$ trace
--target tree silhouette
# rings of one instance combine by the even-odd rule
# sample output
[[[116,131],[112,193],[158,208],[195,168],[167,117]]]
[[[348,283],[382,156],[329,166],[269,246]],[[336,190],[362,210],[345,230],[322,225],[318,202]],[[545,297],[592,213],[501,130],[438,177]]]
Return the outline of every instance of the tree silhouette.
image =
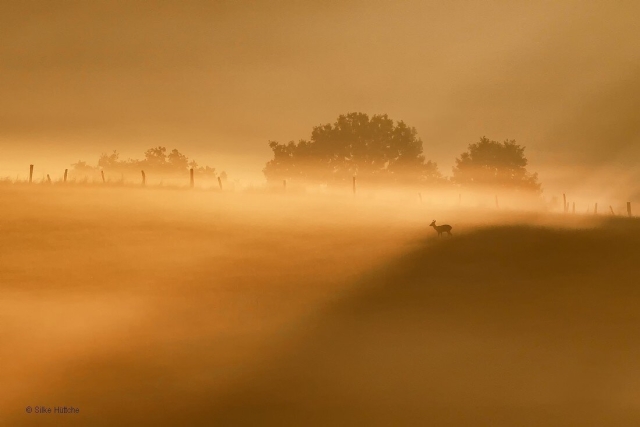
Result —
[[[160,170],[164,169],[167,164],[166,153],[166,148],[159,146],[160,147],[151,148],[145,151],[145,155],[144,164],[148,169],[155,170]]]
[[[352,176],[357,175],[370,181],[404,183],[434,182],[440,180],[441,176],[435,163],[430,161],[426,162],[423,154],[422,141],[418,138],[415,128],[407,126],[403,121],[395,122],[385,114],[370,117],[363,113],[350,113],[338,117],[334,124],[319,125],[313,128],[310,140],[300,140],[297,144],[292,141],[286,144],[281,144],[276,141],[268,141],[274,156],[266,165],[263,171],[268,181],[280,181],[284,179],[296,179],[313,182],[332,183],[350,181]]]
[[[181,153],[177,149],[173,149],[167,156],[167,163],[169,167],[173,170],[187,170],[189,167],[189,160],[187,156]]]
[[[82,161],[72,165],[72,172],[78,175],[82,173],[85,174],[92,171],[96,172],[100,170],[107,172],[125,175],[138,176],[141,170],[160,176],[183,176],[188,172],[189,168],[193,168],[196,175],[203,177],[217,178],[216,168],[205,166],[199,166],[195,160],[191,160],[185,155],[175,149],[168,153],[166,147],[158,146],[149,149],[145,151],[143,160],[132,159],[124,160],[120,160],[120,156],[118,152],[114,151],[110,154],[103,153],[99,158],[98,163],[96,167],[90,166],[86,162]]]
[[[456,165],[453,169],[453,182],[465,186],[488,186],[537,192],[541,191],[537,173],[530,174],[526,168],[528,162],[524,155],[525,147],[516,144],[516,140],[506,140],[502,143],[482,137],[478,143],[470,144],[467,151],[461,154],[460,158],[456,158]]]
[[[118,165],[119,161],[119,152],[118,154],[115,150],[109,155],[108,155],[104,152],[100,157],[98,161],[98,167],[101,168],[110,168],[115,167]]]
[[[95,168],[87,164],[87,162],[78,160],[80,161],[71,165],[73,169],[71,169],[79,174],[82,173],[87,173],[91,172],[95,170]]]

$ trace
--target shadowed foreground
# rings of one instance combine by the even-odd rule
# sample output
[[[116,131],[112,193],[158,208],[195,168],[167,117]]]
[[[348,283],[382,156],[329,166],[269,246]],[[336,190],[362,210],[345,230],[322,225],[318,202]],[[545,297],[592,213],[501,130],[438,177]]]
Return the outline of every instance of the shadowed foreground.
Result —
[[[640,326],[640,292],[637,263],[640,259],[639,228],[608,224],[597,230],[570,231],[514,227],[486,229],[448,241],[430,243],[362,280],[362,291],[301,327],[299,341],[242,385],[236,387],[209,412],[216,425],[532,425],[637,425],[640,421],[640,343],[636,337]]]

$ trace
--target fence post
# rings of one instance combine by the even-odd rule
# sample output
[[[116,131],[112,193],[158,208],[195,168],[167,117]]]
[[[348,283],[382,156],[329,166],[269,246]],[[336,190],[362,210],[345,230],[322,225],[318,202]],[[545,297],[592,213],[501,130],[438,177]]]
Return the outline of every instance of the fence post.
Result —
[[[563,210],[565,214],[568,212],[568,207],[566,199],[566,195],[567,194],[563,193]]]
[[[353,181],[351,182],[353,182],[352,186],[353,190],[353,194],[355,197],[356,193],[356,176],[353,176]]]
[[[627,209],[628,217],[632,217],[631,202],[627,202]]]
[[[34,165],[30,165],[30,166],[29,183],[31,184],[33,180]]]
[[[107,183],[106,182],[105,175],[103,170],[101,170],[101,175],[103,184]]]
[[[217,176],[219,177],[217,178],[220,190],[222,190],[223,189],[222,184],[221,177]]]
[[[614,210],[613,209],[611,205],[610,206],[610,210],[611,214],[615,216]]]
[[[575,215],[575,202],[573,202],[572,207],[572,214]]]
[[[49,174],[46,175],[47,179],[47,183],[51,184],[51,179]]]
[[[141,171],[142,181],[142,185],[143,187],[146,186],[146,175],[144,171],[144,170]]]
[[[194,170],[192,167],[190,170],[190,188],[194,188]]]
[[[286,192],[287,185],[287,181],[285,180],[287,179],[283,180],[283,188]]]
[[[67,182],[68,174],[68,169],[65,169],[63,181],[65,183]]]

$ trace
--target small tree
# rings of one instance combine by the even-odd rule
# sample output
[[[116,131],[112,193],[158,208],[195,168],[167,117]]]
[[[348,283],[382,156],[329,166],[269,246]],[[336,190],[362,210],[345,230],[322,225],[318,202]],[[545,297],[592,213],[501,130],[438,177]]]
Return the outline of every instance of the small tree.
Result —
[[[460,158],[456,158],[456,165],[453,169],[453,182],[465,186],[480,186],[529,191],[539,193],[542,187],[538,182],[538,173],[529,173],[526,168],[528,162],[524,155],[525,147],[516,144],[516,140],[506,140],[502,143],[482,137],[478,143],[470,144],[467,151],[461,154]]]
[[[100,157],[98,161],[98,168],[110,168],[117,167],[120,162],[119,157],[119,153],[115,150],[110,154],[103,153]]]
[[[81,161],[79,160],[78,162],[71,165],[72,167],[72,171],[78,173],[78,174],[83,173],[95,172],[96,168],[89,165],[88,165],[86,161]]]
[[[163,170],[167,163],[166,147],[158,147],[151,148],[145,151],[144,167],[145,165],[148,169]]]
[[[187,156],[181,153],[177,149],[173,149],[167,156],[167,162],[170,168],[174,171],[186,171],[189,166],[189,160]]]

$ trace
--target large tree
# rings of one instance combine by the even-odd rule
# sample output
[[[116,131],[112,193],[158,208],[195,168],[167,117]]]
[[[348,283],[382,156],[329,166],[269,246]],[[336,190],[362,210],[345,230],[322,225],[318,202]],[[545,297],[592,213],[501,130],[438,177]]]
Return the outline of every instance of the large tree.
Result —
[[[354,174],[370,181],[402,183],[433,182],[442,178],[435,163],[425,160],[423,153],[422,142],[418,137],[415,128],[410,127],[401,121],[395,122],[386,115],[375,115],[371,117],[363,113],[351,113],[339,116],[335,123],[316,126],[312,131],[310,139],[282,144],[275,141],[268,141],[274,155],[263,170],[268,181],[279,181],[283,179],[297,179],[310,182],[331,183],[349,181]]]
[[[528,162],[524,154],[525,147],[516,144],[516,140],[506,140],[502,143],[482,137],[479,142],[469,145],[468,150],[456,159],[456,165],[453,169],[453,182],[464,186],[487,187],[494,187],[506,189],[523,190],[535,192],[540,192],[541,188],[537,173],[529,173],[526,168]]]

